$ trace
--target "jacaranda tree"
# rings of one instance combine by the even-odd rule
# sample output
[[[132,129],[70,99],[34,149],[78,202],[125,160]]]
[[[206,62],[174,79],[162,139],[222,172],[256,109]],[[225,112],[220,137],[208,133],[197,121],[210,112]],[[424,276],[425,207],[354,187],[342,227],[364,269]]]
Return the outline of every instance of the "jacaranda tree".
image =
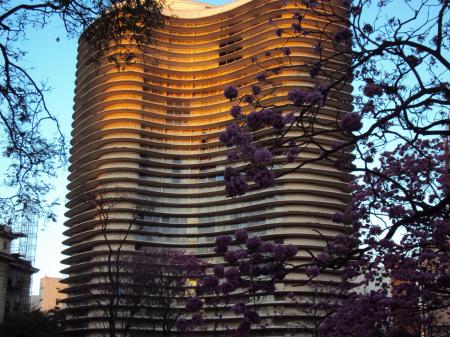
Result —
[[[306,35],[317,41],[313,47],[318,60],[305,62],[301,65],[283,65],[291,71],[306,72],[316,82],[314,87],[297,87],[288,93],[289,106],[265,105],[262,92],[276,93],[278,88],[272,86],[271,81],[282,69],[262,69],[249,93],[232,86],[224,87],[224,94],[231,102],[231,114],[234,120],[220,137],[221,141],[232,148],[227,156],[234,164],[225,170],[226,191],[230,197],[239,197],[252,188],[270,188],[277,177],[274,167],[282,162],[288,169],[283,174],[299,170],[317,162],[330,162],[339,170],[354,174],[354,180],[350,183],[351,199],[346,210],[333,215],[333,221],[348,226],[348,232],[326,241],[326,248],[319,254],[312,254],[309,262],[303,265],[288,263],[297,252],[297,247],[266,242],[241,230],[230,236],[217,237],[216,252],[224,256],[224,265],[214,266],[214,274],[206,277],[203,282],[211,292],[228,299],[229,305],[243,319],[233,332],[238,336],[256,335],[262,320],[255,307],[248,307],[249,298],[273,292],[275,282],[300,269],[304,270],[310,282],[329,270],[336,270],[343,278],[338,291],[344,296],[339,300],[321,304],[320,322],[309,331],[316,336],[348,337],[444,335],[449,331],[448,320],[450,280],[450,174],[449,141],[450,133],[449,104],[449,0],[385,1],[360,0],[348,1],[332,1],[297,0],[285,2],[287,12],[292,13],[292,26],[288,29],[279,28],[273,19],[274,34],[292,40]],[[346,104],[353,103],[354,110],[343,115],[337,114],[333,121],[318,118],[321,110],[331,99]],[[339,23],[342,27],[332,34],[326,26],[303,24],[311,15],[322,22]],[[259,139],[261,129],[272,130],[277,139],[269,144]],[[351,83],[355,89],[352,101],[340,96],[338,91]],[[328,146],[319,141],[320,137],[339,134],[341,139]],[[243,302],[237,301],[235,293],[246,293],[249,297]],[[292,51],[285,46],[282,51],[283,57],[289,59]],[[361,286],[371,286],[371,292],[361,292]],[[286,115],[287,107],[295,112]]]

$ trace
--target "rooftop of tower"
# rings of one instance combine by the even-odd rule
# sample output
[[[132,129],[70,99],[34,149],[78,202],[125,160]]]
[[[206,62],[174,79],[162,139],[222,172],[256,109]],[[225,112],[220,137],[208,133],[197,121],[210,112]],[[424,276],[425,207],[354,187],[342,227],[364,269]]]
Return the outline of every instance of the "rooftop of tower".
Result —
[[[230,10],[240,6],[253,0],[236,0],[230,3],[224,5],[218,6],[213,5],[201,2],[189,0],[166,0],[165,5],[165,10],[166,14],[174,16],[180,18],[192,19],[201,18],[207,17],[219,14]]]

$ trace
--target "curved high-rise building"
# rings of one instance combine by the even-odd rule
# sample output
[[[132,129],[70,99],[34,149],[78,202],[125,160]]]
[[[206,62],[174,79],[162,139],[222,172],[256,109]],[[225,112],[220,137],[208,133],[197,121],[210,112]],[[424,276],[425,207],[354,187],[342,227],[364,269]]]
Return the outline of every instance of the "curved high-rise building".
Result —
[[[231,120],[229,112],[231,104],[223,95],[224,86],[231,85],[238,87],[241,94],[250,93],[258,74],[265,73],[271,86],[279,88],[271,95],[269,86],[263,86],[264,104],[288,105],[287,93],[295,87],[313,87],[314,83],[307,71],[281,69],[284,64],[298,65],[314,62],[314,37],[288,38],[274,34],[277,28],[289,30],[293,22],[294,7],[288,1],[272,0],[240,0],[218,7],[187,0],[168,1],[168,13],[172,14],[164,27],[154,33],[154,41],[134,63],[118,66],[107,57],[99,62],[91,62],[89,46],[81,39],[79,47],[73,125],[67,220],[65,260],[68,287],[68,330],[79,335],[95,335],[99,330],[98,317],[93,314],[96,304],[91,287],[101,275],[109,247],[131,252],[146,246],[169,247],[185,250],[213,263],[221,261],[214,253],[214,239],[221,234],[232,234],[237,228],[246,228],[250,233],[278,243],[291,243],[299,246],[298,262],[309,258],[305,250],[319,251],[325,244],[324,239],[343,231],[342,226],[332,223],[330,215],[344,208],[348,197],[347,184],[349,177],[326,162],[311,164],[294,173],[279,178],[272,188],[252,190],[244,196],[233,198],[227,197],[224,188],[224,169],[228,164],[226,147],[217,140],[219,134]],[[311,288],[292,284],[305,277],[299,272],[277,286],[277,293],[264,299],[270,318],[263,336],[286,336],[295,331],[303,331],[305,325],[296,323],[301,319],[308,321],[313,315],[307,310],[300,310],[286,295],[291,292],[305,298],[311,294]],[[320,119],[333,121],[343,111],[351,110],[351,106],[331,101],[321,111]],[[229,313],[223,316],[218,327],[225,331],[235,318]],[[320,18],[304,17],[303,27],[315,27]],[[122,45],[111,46],[108,53],[113,54],[128,44],[125,40]],[[301,153],[305,156],[312,156],[320,150],[310,147]],[[326,147],[336,139],[329,136],[318,140]],[[108,226],[99,211],[102,207],[108,210]],[[93,195],[104,202],[103,206],[89,202]],[[291,54],[287,57],[282,54],[285,47],[290,47]],[[269,130],[265,130],[267,142],[274,136]],[[348,97],[351,91],[349,86],[340,95]],[[336,276],[329,274],[323,283],[332,281]],[[332,32],[340,27],[335,24],[327,27]],[[281,164],[277,170],[286,168]]]

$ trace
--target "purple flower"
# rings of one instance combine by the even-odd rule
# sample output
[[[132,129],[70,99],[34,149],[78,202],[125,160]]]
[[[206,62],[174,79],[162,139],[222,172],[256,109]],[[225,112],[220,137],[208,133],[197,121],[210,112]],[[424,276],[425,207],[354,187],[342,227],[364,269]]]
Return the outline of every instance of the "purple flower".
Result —
[[[390,207],[388,211],[389,217],[392,218],[396,218],[401,217],[405,215],[406,211],[404,207],[400,205],[395,205],[391,207]]]
[[[344,222],[344,218],[345,218],[344,214],[340,212],[335,212],[337,213],[334,213],[332,217],[332,221],[335,223],[342,223]]]
[[[273,243],[267,242],[263,243],[263,244],[261,248],[261,252],[266,253],[272,253],[274,251],[274,247],[275,247]]]
[[[239,279],[240,275],[239,270],[235,267],[229,267],[225,272],[225,274],[224,275],[226,279],[230,281],[234,281],[238,279]]]
[[[373,33],[373,29],[372,25],[371,25],[367,23],[365,24],[364,25],[362,29],[364,33],[369,34]]]
[[[239,175],[231,177],[227,182],[226,180],[226,186],[225,188],[227,193],[230,197],[234,197],[238,196],[243,195],[248,191],[248,185],[245,178],[242,174],[239,174]]]
[[[297,254],[298,250],[297,246],[289,244],[285,246],[286,252],[287,257],[289,258],[293,257]]]
[[[366,104],[365,103],[362,109],[362,112],[365,113],[372,112],[372,114],[375,110],[375,105],[373,100],[369,100]]]
[[[176,321],[175,325],[177,330],[180,331],[185,331],[187,330],[188,324],[185,318],[181,317],[179,317]]]
[[[213,288],[217,287],[219,283],[219,279],[215,276],[209,275],[207,275],[202,281],[203,286],[207,288]]]
[[[308,93],[306,97],[306,102],[310,104],[322,104],[323,98],[323,97],[322,93],[316,90],[315,90],[308,92]]]
[[[187,312],[194,312],[198,311],[202,308],[203,304],[203,301],[197,297],[192,297],[187,300],[185,308],[186,308]]]
[[[224,256],[224,260],[229,263],[232,264],[236,263],[238,260],[238,258],[235,252],[230,250],[226,252]]]
[[[286,160],[289,164],[290,163],[294,162],[300,152],[300,148],[296,145],[295,140],[291,140],[288,142],[289,148],[287,152],[286,159]]]
[[[246,333],[250,331],[251,327],[251,323],[249,319],[247,318],[243,318],[240,323],[238,327],[238,331],[241,333]]]
[[[411,68],[417,67],[421,62],[420,59],[413,55],[408,55],[405,59],[408,64]]]
[[[251,237],[246,240],[246,245],[249,251],[257,251],[261,246],[263,242],[259,237],[255,236],[253,237]]]
[[[252,104],[254,102],[254,98],[250,95],[246,95],[242,97],[242,101],[248,104]]]
[[[295,121],[295,116],[293,112],[291,112],[289,113],[283,117],[283,122],[286,126],[286,124],[290,124]]]
[[[248,128],[252,130],[256,130],[260,128],[263,124],[264,121],[260,112],[256,111],[252,111],[247,117],[247,124]]]
[[[286,271],[284,266],[283,265],[279,265],[274,271],[274,276],[276,280],[283,280],[286,275]]]
[[[260,253],[256,252],[252,254],[251,253],[250,258],[251,262],[256,265],[262,263],[264,260],[264,256]]]
[[[371,235],[378,235],[382,233],[382,230],[380,226],[377,226],[375,225],[370,228],[369,233]]]
[[[282,261],[286,259],[286,249],[283,245],[279,244],[276,244],[274,248],[273,255],[274,259],[278,261]]]
[[[319,263],[324,264],[328,264],[331,260],[331,256],[327,253],[323,252],[316,257],[316,258]]]
[[[276,111],[273,109],[269,108],[265,108],[258,112],[257,113],[256,115],[251,117],[251,123],[257,128],[261,127],[264,124],[271,126],[277,129],[282,129],[285,125],[285,121],[280,112]]]
[[[223,293],[227,294],[236,290],[236,286],[235,283],[229,281],[225,281],[221,286],[221,289]]]
[[[241,261],[239,265],[239,271],[240,271],[242,275],[250,275],[252,273],[253,269],[252,265],[247,261]]]
[[[275,178],[273,172],[268,169],[264,167],[258,169],[254,171],[252,175],[253,179],[258,187],[268,187],[273,185]]]
[[[239,174],[238,172],[235,168],[231,167],[226,167],[224,173],[224,177],[225,181],[228,181],[233,177]]]
[[[235,253],[238,259],[243,259],[247,257],[247,252],[243,249],[238,249],[240,250],[236,250]]]
[[[234,149],[235,150],[232,150],[228,151],[227,156],[228,160],[233,161],[239,160],[241,158],[242,152]]]
[[[219,278],[223,278],[224,276],[224,266],[222,265],[215,265],[213,268],[213,272],[215,276]]]
[[[257,86],[258,85],[253,85],[252,88],[253,95],[257,96],[258,95],[261,93],[261,87]]]
[[[316,266],[311,266],[313,267],[308,267],[305,272],[307,276],[311,278],[316,276],[319,275],[320,271],[320,269]]]
[[[266,148],[257,148],[255,151],[252,159],[255,164],[265,166],[271,163],[273,159],[273,156],[271,152]]]
[[[233,118],[237,120],[239,120],[243,118],[242,111],[241,107],[237,105],[235,105],[230,109],[230,113]]]
[[[247,146],[251,141],[250,135],[242,129],[235,123],[231,123],[233,124],[228,124],[225,131],[220,134],[219,139],[223,144],[230,145]]]
[[[266,75],[262,73],[263,74],[258,74],[256,77],[256,79],[260,82],[265,82],[266,80]]]
[[[197,326],[197,327],[202,325],[203,323],[203,316],[201,314],[197,313],[193,315],[192,314],[191,322],[193,326]]]
[[[231,236],[227,235],[221,235],[216,238],[215,243],[217,245],[225,244],[227,245],[231,243],[232,241],[232,240]]]
[[[291,55],[291,49],[287,47],[283,47],[282,50],[283,54],[286,56],[287,56]]]
[[[361,117],[358,113],[354,112],[351,112],[353,113],[348,113],[343,116],[340,123],[342,129],[348,132],[359,131],[362,127]]]
[[[221,235],[217,237],[215,241],[215,250],[218,254],[222,254],[226,253],[228,249],[228,245],[232,242],[232,238],[228,235]]]
[[[231,310],[237,315],[240,315],[245,313],[246,311],[246,306],[243,302],[239,302],[235,304],[234,304]]]
[[[367,83],[363,90],[364,95],[368,96],[366,97],[382,96],[383,93],[383,89],[378,85],[372,82],[368,82],[370,83]]]
[[[350,29],[346,28],[342,28],[333,35],[332,39],[337,43],[343,43],[343,42],[347,43],[350,41],[351,41],[353,35]]]
[[[259,324],[261,321],[260,317],[258,313],[254,311],[248,311],[245,313],[245,317],[246,317],[252,322],[250,323]]]
[[[235,238],[238,243],[245,243],[248,238],[248,232],[244,229],[238,229],[234,234]]]
[[[311,77],[314,78],[318,76],[320,72],[321,68],[321,64],[320,62],[316,62],[311,69],[310,72],[309,71]]]
[[[224,89],[224,96],[231,101],[232,100],[237,98],[239,93],[238,94],[238,90],[235,86],[231,85],[230,86],[226,86]]]
[[[295,88],[288,93],[288,99],[293,102],[293,104],[300,107],[301,106],[305,103],[307,98],[307,94],[304,90],[297,88]]]

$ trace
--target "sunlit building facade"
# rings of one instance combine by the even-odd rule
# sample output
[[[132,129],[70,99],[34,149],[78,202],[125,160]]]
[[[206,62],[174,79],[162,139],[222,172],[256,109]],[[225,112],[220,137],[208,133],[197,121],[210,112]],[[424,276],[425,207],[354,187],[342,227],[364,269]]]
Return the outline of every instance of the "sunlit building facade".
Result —
[[[279,0],[241,0],[217,7],[194,1],[168,1],[167,13],[172,15],[161,30],[155,32],[154,44],[147,46],[143,59],[119,68],[112,62],[89,62],[90,51],[85,42],[80,41],[74,109],[68,203],[65,260],[68,287],[68,330],[77,335],[95,335],[99,333],[98,317],[91,314],[96,302],[90,298],[90,286],[98,278],[107,250],[98,210],[86,201],[93,192],[117,199],[109,211],[108,238],[117,247],[135,218],[123,246],[124,251],[132,252],[147,246],[170,247],[187,251],[213,263],[222,261],[214,252],[214,239],[221,234],[231,234],[239,228],[246,228],[250,233],[278,243],[295,244],[299,247],[297,262],[309,259],[305,249],[318,252],[325,243],[324,239],[343,231],[342,226],[332,223],[331,215],[344,208],[348,197],[347,184],[349,177],[326,162],[313,164],[297,172],[279,178],[272,188],[253,190],[239,198],[226,197],[223,171],[228,164],[226,147],[218,141],[218,136],[232,118],[229,112],[231,104],[223,95],[223,87],[232,84],[239,88],[241,94],[249,94],[258,74],[265,73],[272,86],[278,87],[275,95],[263,90],[265,104],[287,105],[287,94],[292,88],[315,86],[307,72],[278,70],[284,63],[299,64],[314,59],[314,39],[307,37],[289,39],[275,35],[276,28],[290,29],[294,7]],[[311,294],[311,288],[292,284],[306,277],[300,272],[278,285],[275,294],[264,299],[262,305],[267,306],[268,326],[260,336],[299,336],[304,330],[304,324],[298,324],[299,317],[307,321],[314,315],[307,310],[302,310],[287,297],[290,292],[305,298]],[[323,108],[321,118],[333,120],[350,105],[332,103]],[[221,318],[218,328],[221,332],[234,325],[235,319],[229,312]],[[316,18],[306,17],[303,26],[314,26]],[[320,140],[326,147],[336,139],[329,137]],[[319,149],[310,147],[303,155],[314,155]],[[282,54],[286,46],[292,51],[288,58]],[[330,274],[323,282],[331,282],[338,277]],[[268,130],[264,131],[268,141],[275,136]],[[349,87],[342,92],[343,97],[351,95]],[[275,169],[282,170],[287,166],[280,165]]]

